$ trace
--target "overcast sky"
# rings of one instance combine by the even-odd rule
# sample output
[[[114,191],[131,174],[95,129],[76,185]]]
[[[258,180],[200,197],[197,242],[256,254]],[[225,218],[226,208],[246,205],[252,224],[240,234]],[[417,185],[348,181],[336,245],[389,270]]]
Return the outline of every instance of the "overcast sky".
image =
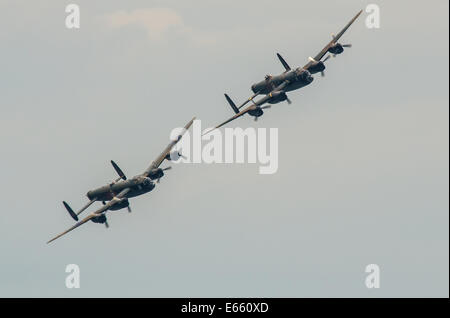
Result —
[[[0,0],[0,124],[2,212],[0,216],[0,296],[36,296],[239,297],[361,297],[448,296],[449,188],[448,1],[225,1],[99,1],[74,0],[81,8],[81,29],[65,29],[65,1],[36,1]],[[196,116],[208,127],[233,115],[222,94],[226,91],[239,103],[251,95],[250,84],[284,70],[275,55],[279,51],[291,66],[302,66],[313,56],[359,11],[370,3],[377,3],[381,10],[381,28],[372,30],[365,27],[366,12],[346,33],[341,41],[354,46],[327,63],[326,77],[316,76],[312,85],[289,94],[293,105],[277,104],[255,123],[248,115],[232,123],[230,127],[263,127],[279,129],[279,169],[275,175],[260,175],[256,164],[175,164],[152,193],[131,200],[132,214],[125,210],[109,212],[109,229],[91,222],[49,245],[44,242],[74,224],[60,202],[66,199],[76,210],[86,202],[86,192],[117,177],[108,160],[114,159],[129,177],[142,172],[167,144],[170,131]],[[381,266],[381,289],[366,289],[365,266],[372,263]],[[66,264],[79,264],[81,272],[81,289],[65,288]]]

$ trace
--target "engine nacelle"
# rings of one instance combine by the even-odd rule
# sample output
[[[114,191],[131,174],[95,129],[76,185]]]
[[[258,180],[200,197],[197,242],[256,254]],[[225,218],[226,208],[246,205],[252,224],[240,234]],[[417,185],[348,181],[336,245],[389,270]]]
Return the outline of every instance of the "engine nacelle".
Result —
[[[317,61],[319,62],[312,62],[314,63],[310,66],[309,66],[308,70],[311,74],[320,73],[318,72],[323,72],[325,69],[326,68],[325,65],[322,61]]]
[[[171,161],[175,161],[179,159],[182,155],[180,152],[176,151],[172,151],[166,155],[165,158],[167,160]]]
[[[164,172],[163,169],[159,168],[157,169],[151,170],[148,176],[151,180],[154,180],[162,178],[164,176]]]
[[[129,206],[129,200],[127,199],[122,199],[122,200],[113,205],[108,209],[114,211],[119,210],[125,208]]]
[[[107,220],[105,214],[102,214],[98,216],[91,219],[91,221],[95,223],[99,223],[101,224],[106,223]]]
[[[328,49],[328,53],[329,52],[333,54],[341,54],[344,50],[343,46],[340,43],[336,43]]]
[[[270,99],[267,101],[271,104],[273,104],[281,102],[287,100],[287,96],[285,92],[279,91],[275,91],[270,93],[269,92]]]
[[[248,112],[250,116],[258,117],[262,116],[264,112],[263,111],[260,107],[256,107],[258,108],[253,109]]]

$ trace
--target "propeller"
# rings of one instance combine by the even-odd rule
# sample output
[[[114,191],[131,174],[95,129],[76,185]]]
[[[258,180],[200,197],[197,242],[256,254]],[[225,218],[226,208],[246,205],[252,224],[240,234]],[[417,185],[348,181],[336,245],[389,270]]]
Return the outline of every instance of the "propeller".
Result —
[[[109,225],[107,221],[104,222],[106,223],[104,223],[106,228],[109,228]]]
[[[271,105],[267,105],[259,107],[261,110],[264,109],[268,109],[272,107]],[[259,116],[255,116],[254,119],[255,123],[256,121],[257,123]]]
[[[351,48],[352,46],[352,44],[341,44],[342,47],[347,48]],[[336,56],[336,54],[332,54],[332,57],[335,58]]]
[[[182,150],[181,148],[177,151],[172,151],[168,153],[165,157],[165,159],[170,160],[168,161],[175,160],[175,161],[178,160],[180,158],[187,159],[187,157],[182,154]]]
[[[131,213],[132,211],[130,207],[130,206],[127,207],[128,213]]]
[[[344,44],[342,45],[341,43],[342,47],[346,47],[351,48],[352,46],[352,44]],[[335,34],[332,33],[331,35],[332,39],[335,39],[336,35],[335,37]]]
[[[330,58],[331,58],[331,55],[330,54],[326,56],[324,60],[321,61],[324,63]],[[325,72],[323,71],[321,71],[321,76],[324,77],[325,76]]]
[[[186,160],[188,158],[186,156],[181,153],[181,152],[182,151],[178,152],[178,154],[181,158]]]

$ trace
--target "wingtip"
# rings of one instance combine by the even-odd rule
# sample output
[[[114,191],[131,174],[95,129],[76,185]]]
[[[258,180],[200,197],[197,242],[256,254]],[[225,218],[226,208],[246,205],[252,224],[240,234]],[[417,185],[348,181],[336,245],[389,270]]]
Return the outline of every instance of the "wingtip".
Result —
[[[55,237],[46,242],[46,244],[48,244],[54,241],[60,237],[62,236],[60,235],[59,235]]]
[[[184,127],[186,130],[190,128],[193,123],[196,119],[196,116],[194,116]]]
[[[218,128],[216,127],[214,128],[212,128],[204,132],[201,136],[202,137],[209,134],[211,132],[215,130],[216,129]]]

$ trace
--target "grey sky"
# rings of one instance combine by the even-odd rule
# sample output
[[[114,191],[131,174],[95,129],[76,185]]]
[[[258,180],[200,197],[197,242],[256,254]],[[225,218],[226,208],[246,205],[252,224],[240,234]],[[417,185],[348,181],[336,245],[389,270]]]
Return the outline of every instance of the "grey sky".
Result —
[[[295,297],[328,296],[393,297],[406,296],[448,296],[448,152],[448,1],[327,1],[224,1],[10,1],[0,0],[0,135],[2,174],[0,185],[3,207],[0,217],[0,296],[139,296],[238,296]],[[275,55],[279,51],[291,65],[304,65],[308,56],[316,54],[351,17],[369,3],[378,3],[381,9],[381,29],[371,31],[364,26],[365,13],[342,38],[354,46],[327,63],[326,78],[316,77],[311,86],[289,94],[293,105],[278,104],[256,123],[247,117],[233,123],[230,127],[279,127],[279,171],[273,175],[259,175],[257,165],[176,165],[152,193],[132,200],[133,213],[111,212],[109,216],[110,229],[90,223],[48,246],[46,240],[73,224],[60,202],[65,199],[76,209],[86,201],[85,192],[116,177],[109,160],[114,159],[129,176],[144,170],[167,143],[171,128],[182,126],[195,114],[206,125],[213,125],[233,114],[222,96],[226,91],[238,102],[250,96],[250,84],[283,70]],[[81,29],[66,30],[64,6],[71,2],[81,5]],[[364,284],[366,264],[377,263],[381,269],[381,289],[369,291]],[[77,263],[81,269],[81,289],[69,290],[64,286],[66,264]]]

